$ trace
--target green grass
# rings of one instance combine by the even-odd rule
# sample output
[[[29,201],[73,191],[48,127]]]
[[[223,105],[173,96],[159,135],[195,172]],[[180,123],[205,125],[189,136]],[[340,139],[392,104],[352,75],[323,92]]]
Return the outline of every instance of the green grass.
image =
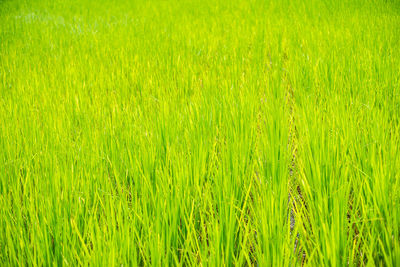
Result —
[[[0,265],[150,265],[155,266],[178,265],[229,266],[234,265],[283,266],[305,265],[314,266],[400,266],[400,1],[287,0],[215,1],[196,0],[172,1],[44,1],[2,0],[0,6]]]

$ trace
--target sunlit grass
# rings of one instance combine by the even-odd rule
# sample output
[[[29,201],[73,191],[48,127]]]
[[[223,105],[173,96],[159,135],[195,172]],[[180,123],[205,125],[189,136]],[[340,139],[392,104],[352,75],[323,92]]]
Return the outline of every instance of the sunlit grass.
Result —
[[[400,8],[398,1],[97,1],[37,1],[8,0],[0,2],[0,265],[196,265],[321,266],[400,265]]]

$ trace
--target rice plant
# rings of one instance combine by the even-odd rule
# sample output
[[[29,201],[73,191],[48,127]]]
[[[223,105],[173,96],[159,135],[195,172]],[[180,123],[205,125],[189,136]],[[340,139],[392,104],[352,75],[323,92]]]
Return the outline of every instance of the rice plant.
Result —
[[[248,0],[189,0],[173,1],[151,0],[29,0],[2,0],[0,4],[0,265],[15,265],[178,266],[400,266],[400,2],[395,0]]]

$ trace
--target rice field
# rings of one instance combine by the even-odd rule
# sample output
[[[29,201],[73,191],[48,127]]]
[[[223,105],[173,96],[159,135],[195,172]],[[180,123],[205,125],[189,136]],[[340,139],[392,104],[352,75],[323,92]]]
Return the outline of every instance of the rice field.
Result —
[[[80,0],[1,0],[0,5],[0,265],[7,266],[400,266],[400,2],[396,0],[213,0],[187,0],[173,1],[151,0]]]

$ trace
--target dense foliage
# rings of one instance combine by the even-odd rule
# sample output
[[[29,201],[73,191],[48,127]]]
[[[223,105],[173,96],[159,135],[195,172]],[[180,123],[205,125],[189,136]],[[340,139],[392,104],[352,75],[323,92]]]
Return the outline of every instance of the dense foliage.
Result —
[[[169,265],[232,265],[285,266],[302,265],[319,266],[400,265],[400,5],[398,1],[290,0],[211,1],[205,0],[162,1],[143,0],[120,1],[2,0],[0,4],[0,261],[1,265]]]

